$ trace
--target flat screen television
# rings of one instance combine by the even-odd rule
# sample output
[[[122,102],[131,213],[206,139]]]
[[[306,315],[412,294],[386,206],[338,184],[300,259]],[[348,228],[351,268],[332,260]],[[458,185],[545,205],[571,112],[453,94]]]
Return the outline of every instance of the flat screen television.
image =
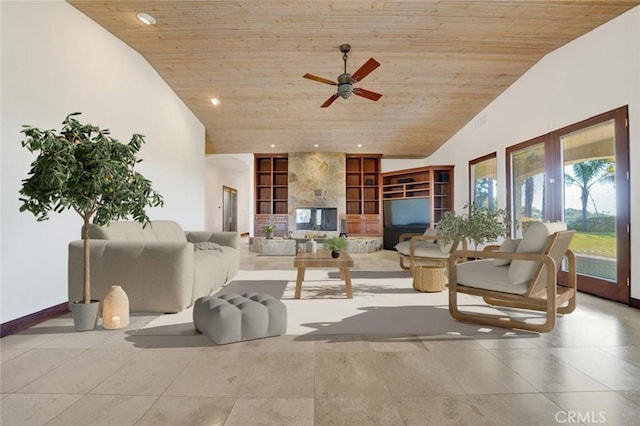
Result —
[[[407,199],[385,200],[383,205],[384,223],[384,227],[408,227],[413,226],[417,227],[426,226],[428,227],[430,222],[430,210],[429,199],[425,198],[405,198]]]
[[[337,208],[325,207],[305,207],[296,209],[296,229],[299,230],[326,231],[338,231],[338,221]]]

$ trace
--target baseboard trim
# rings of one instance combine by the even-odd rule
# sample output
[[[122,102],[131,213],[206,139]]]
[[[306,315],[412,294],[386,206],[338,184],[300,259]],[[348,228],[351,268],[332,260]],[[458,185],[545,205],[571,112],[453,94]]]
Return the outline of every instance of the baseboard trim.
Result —
[[[632,308],[640,309],[640,299],[630,298],[629,302],[629,306],[634,307]]]
[[[60,316],[69,312],[68,301],[45,309],[32,314],[27,315],[5,323],[0,324],[0,338],[13,334],[50,319]]]

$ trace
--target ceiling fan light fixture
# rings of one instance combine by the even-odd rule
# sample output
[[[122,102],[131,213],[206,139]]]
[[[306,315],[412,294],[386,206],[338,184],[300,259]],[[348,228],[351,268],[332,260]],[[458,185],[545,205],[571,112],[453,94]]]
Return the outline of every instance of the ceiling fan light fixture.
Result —
[[[338,86],[338,94],[344,99],[348,99],[346,98],[350,97],[353,92],[353,85],[350,83],[343,83]]]
[[[344,99],[350,97],[353,92],[353,87],[351,75],[347,73],[343,73],[338,78],[338,88],[337,90],[339,95]]]
[[[157,22],[155,18],[151,15],[146,13],[141,12],[136,14],[137,19],[145,24],[149,25],[153,25]]]

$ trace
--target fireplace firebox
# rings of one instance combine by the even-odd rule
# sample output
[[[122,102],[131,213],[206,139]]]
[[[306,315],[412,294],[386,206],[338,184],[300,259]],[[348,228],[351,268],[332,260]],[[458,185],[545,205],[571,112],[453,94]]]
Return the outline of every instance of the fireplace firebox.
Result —
[[[338,231],[338,221],[337,208],[327,207],[303,207],[301,208],[296,208],[296,229],[299,231],[303,230],[322,231]]]

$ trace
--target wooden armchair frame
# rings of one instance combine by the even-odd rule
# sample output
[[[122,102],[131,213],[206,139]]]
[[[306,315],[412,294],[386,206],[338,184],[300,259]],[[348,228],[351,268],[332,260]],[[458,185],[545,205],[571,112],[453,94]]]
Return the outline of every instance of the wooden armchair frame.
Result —
[[[576,258],[574,253],[568,248],[575,231],[560,231],[548,236],[546,250],[541,254],[498,252],[494,247],[480,251],[457,251],[449,258],[449,313],[457,320],[507,328],[515,328],[538,332],[548,332],[554,329],[558,313],[565,314],[573,312],[576,306],[577,281]],[[535,274],[525,294],[513,294],[459,284],[457,280],[457,265],[461,258],[525,260],[532,260],[540,262]],[[544,323],[528,323],[507,315],[497,315],[465,312],[460,310],[457,301],[458,293],[481,296],[486,303],[490,305],[545,312],[546,318]],[[564,257],[568,259],[568,283],[566,287],[557,285],[557,274]]]

